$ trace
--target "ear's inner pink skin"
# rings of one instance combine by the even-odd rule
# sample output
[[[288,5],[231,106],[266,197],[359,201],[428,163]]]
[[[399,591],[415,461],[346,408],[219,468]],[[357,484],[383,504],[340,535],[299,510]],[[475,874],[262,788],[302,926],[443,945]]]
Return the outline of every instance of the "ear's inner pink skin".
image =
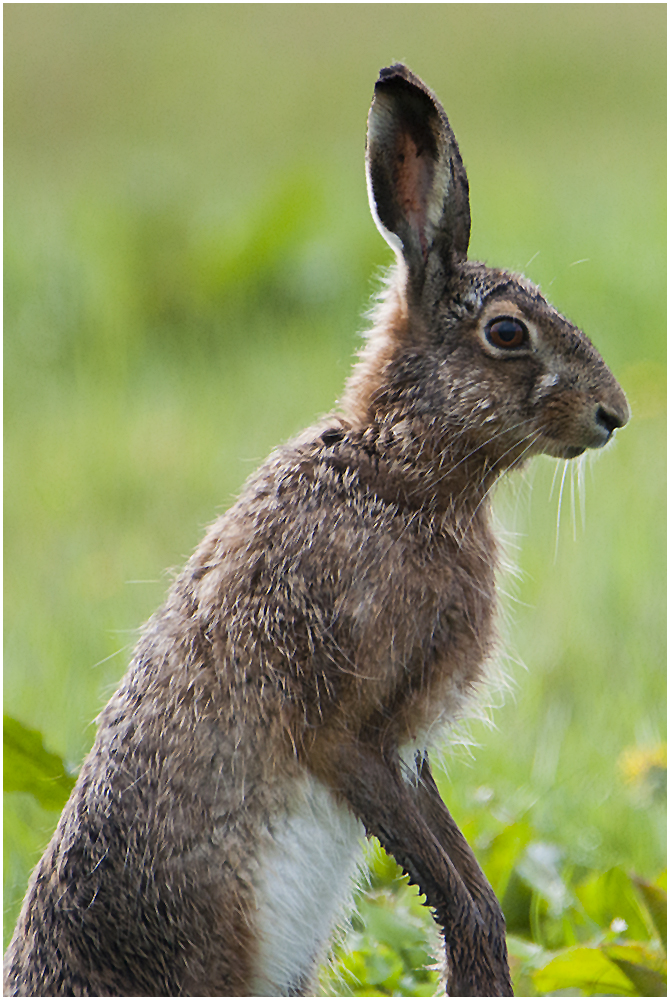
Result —
[[[426,237],[427,217],[426,208],[434,177],[434,165],[430,156],[421,152],[409,135],[402,133],[398,135],[395,155],[397,164],[395,175],[400,207],[419,240],[423,254],[427,256],[428,246]]]

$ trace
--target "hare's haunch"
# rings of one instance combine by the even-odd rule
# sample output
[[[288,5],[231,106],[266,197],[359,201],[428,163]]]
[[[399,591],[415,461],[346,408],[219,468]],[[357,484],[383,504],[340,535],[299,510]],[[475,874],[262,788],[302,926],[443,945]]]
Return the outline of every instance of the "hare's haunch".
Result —
[[[426,751],[430,732],[462,715],[481,681],[494,644],[496,545],[490,522],[489,493],[497,477],[540,453],[569,458],[605,445],[630,416],[625,396],[592,344],[523,277],[467,260],[470,220],[467,176],[447,116],[431,91],[402,64],[381,70],[368,120],[367,173],[372,215],[399,259],[338,411],[274,453],[246,485],[236,504],[211,527],[140,640],[129,670],[101,716],[98,733],[50,844],[34,873],[6,960],[6,995],[157,996],[306,995],[348,894],[363,834],[375,835],[425,893],[445,940],[448,992],[460,996],[511,996],[503,918],[497,900],[434,786]]]

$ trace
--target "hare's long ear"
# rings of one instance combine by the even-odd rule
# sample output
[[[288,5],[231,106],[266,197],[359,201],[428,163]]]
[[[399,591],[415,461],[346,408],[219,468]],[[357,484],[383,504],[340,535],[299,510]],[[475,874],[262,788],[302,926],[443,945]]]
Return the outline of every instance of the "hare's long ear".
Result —
[[[428,88],[404,65],[396,64],[381,70],[369,115],[366,162],[369,194],[372,212],[381,233],[394,250],[402,254],[410,270],[410,279],[421,282],[429,256],[433,250],[438,253],[444,267],[448,272],[455,261],[466,258],[470,232],[469,192],[467,178],[456,141],[443,108]]]

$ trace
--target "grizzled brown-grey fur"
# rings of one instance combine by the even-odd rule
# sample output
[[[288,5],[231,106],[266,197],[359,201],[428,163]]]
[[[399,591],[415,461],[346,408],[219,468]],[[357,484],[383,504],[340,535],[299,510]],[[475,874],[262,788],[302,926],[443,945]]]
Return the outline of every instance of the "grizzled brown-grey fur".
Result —
[[[96,739],[46,853],[35,870],[5,963],[5,994],[31,996],[223,996],[307,994],[345,897],[359,834],[375,834],[424,892],[444,938],[448,992],[460,996],[511,996],[503,915],[488,883],[434,786],[426,751],[441,728],[464,714],[482,682],[495,644],[497,543],[491,526],[490,491],[499,476],[541,452],[565,459],[605,444],[629,416],[625,395],[585,335],[554,310],[528,280],[466,259],[470,228],[468,181],[449,122],[436,97],[403,65],[382,69],[369,116],[367,162],[371,211],[398,259],[338,411],[269,456],[231,509],[213,524],[142,636],[127,673],[100,718]]]

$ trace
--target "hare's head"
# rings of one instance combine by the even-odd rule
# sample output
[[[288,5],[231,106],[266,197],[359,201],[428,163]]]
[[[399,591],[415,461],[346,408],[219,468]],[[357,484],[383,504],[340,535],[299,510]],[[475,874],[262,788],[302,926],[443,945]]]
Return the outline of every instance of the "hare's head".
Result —
[[[614,431],[630,419],[625,395],[588,338],[547,302],[537,287],[523,277],[467,260],[470,226],[468,181],[456,141],[443,108],[428,88],[402,64],[381,70],[368,120],[367,170],[370,205],[379,230],[398,256],[398,270],[385,320],[377,325],[357,377],[352,380],[353,390],[361,390],[367,378],[367,419],[420,417],[447,444],[457,437],[468,450],[475,448],[500,471],[528,455],[543,453],[567,459],[608,443]],[[372,364],[365,368],[375,354],[379,373],[375,380]]]

